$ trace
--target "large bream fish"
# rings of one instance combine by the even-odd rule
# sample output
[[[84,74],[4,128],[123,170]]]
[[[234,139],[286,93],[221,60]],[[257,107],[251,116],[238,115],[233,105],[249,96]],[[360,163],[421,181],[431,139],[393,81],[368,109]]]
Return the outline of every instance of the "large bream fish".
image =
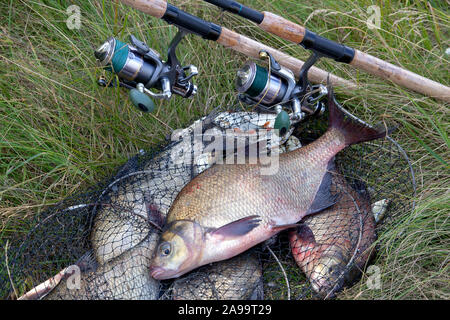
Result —
[[[178,133],[179,140],[171,144],[151,159],[139,157],[146,164],[138,167],[137,158],[133,158],[121,169],[112,182],[102,192],[94,209],[96,212],[89,238],[93,248],[75,264],[70,266],[33,288],[18,299],[158,299],[160,291],[160,283],[149,275],[150,259],[158,244],[159,235],[154,227],[160,225],[165,218],[178,192],[195,176],[212,165],[216,158],[206,148],[211,141],[201,139],[206,130],[211,135],[225,137],[227,128],[243,132],[267,126],[273,127],[277,115],[245,112],[222,112],[202,118]],[[253,289],[253,283],[259,281],[261,270],[260,262],[254,257],[247,256],[234,259],[241,263],[226,262],[205,268],[203,273],[196,276],[195,281],[201,282],[210,275],[215,279],[204,286],[206,291],[201,293],[191,289],[193,281],[177,282],[175,298],[181,298],[189,293],[198,294],[197,298],[216,298],[227,299],[247,297],[247,290]],[[281,137],[272,135],[267,147],[277,146],[290,136],[290,132]],[[252,280],[247,280],[244,287],[238,277],[244,271],[253,271],[252,267],[260,272],[253,272]],[[177,160],[181,150],[189,156],[193,155],[192,164]],[[213,295],[207,295],[208,286],[212,288],[216,286],[221,288]],[[64,210],[61,214],[71,214],[71,207]],[[71,285],[78,278],[79,287]],[[224,284],[236,290],[225,290]],[[193,139],[200,139],[198,144],[193,143]],[[81,271],[78,276],[74,275],[75,270]],[[238,135],[232,139],[240,139]],[[226,149],[232,155],[231,149]],[[87,206],[82,204],[75,207]]]
[[[307,215],[321,211],[333,205],[337,197],[330,192],[331,178],[334,157],[339,151],[352,144],[379,138],[388,134],[385,130],[376,130],[347,117],[335,104],[331,90],[329,90],[328,105],[330,116],[329,128],[326,133],[314,142],[295,151],[279,155],[279,170],[271,175],[261,175],[262,164],[217,164],[202,173],[188,183],[178,195],[169,211],[164,231],[150,267],[151,276],[156,279],[167,279],[177,277],[202,265],[230,258],[271,237],[282,230],[290,228]]]
[[[317,214],[309,216],[303,220],[302,224],[295,230],[290,231],[289,238],[294,258],[309,280],[314,291],[324,298],[332,297],[346,285],[351,284],[360,273],[372,253],[371,246],[376,239],[375,226],[375,220],[372,214],[369,196],[367,190],[356,190],[350,186],[342,175],[337,172],[332,174],[332,193],[339,194],[338,202],[331,207]]]
[[[159,282],[151,278],[148,272],[149,260],[157,242],[157,233],[151,233],[143,241],[121,255],[108,261],[109,262],[99,266],[92,254],[87,254],[77,265],[73,265],[63,270],[53,277],[37,286],[19,298],[19,300],[33,300],[37,299],[54,300],[100,300],[113,299],[136,300],[158,299],[160,288]],[[78,275],[75,274],[80,271]]]

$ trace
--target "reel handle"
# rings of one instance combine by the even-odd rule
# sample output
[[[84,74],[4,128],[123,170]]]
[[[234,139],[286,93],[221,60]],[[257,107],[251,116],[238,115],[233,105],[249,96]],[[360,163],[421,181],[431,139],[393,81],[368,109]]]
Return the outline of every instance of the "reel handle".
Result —
[[[190,80],[198,74],[198,70],[194,65],[182,66],[179,61],[176,55],[176,48],[188,32],[186,30],[180,29],[170,44],[167,56],[167,61],[163,61],[158,53],[147,45],[130,34],[130,44],[125,43],[112,37],[109,38],[93,53],[102,67],[106,70],[118,75],[118,85],[113,80],[109,83],[104,79],[99,79],[99,85],[109,87],[117,85],[129,89],[129,96],[132,103],[135,107],[144,112],[151,112],[156,108],[153,99],[164,99],[169,100],[174,93],[184,98],[189,98],[193,96],[197,93],[197,86]],[[155,93],[149,89],[155,89],[161,92]]]
[[[137,89],[131,89],[129,92],[129,96],[130,100],[134,106],[143,112],[153,112],[155,109],[155,104],[154,102],[149,96],[142,92]]]

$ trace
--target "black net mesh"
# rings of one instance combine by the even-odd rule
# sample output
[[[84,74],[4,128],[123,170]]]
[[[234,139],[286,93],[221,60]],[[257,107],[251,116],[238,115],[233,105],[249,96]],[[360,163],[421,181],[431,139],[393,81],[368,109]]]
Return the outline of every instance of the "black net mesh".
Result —
[[[165,217],[180,190],[194,177],[212,165],[212,154],[194,152],[205,147],[208,143],[195,141],[196,134],[220,134],[246,132],[273,125],[275,114],[238,111],[216,111],[177,134],[185,138],[170,142],[160,150],[141,152],[119,169],[116,175],[81,194],[74,195],[35,217],[27,235],[15,234],[1,238],[2,254],[0,269],[0,296],[4,298],[83,299],[246,299],[331,298],[344,287],[354,283],[373,255],[377,229],[390,227],[397,217],[411,212],[415,188],[413,173],[406,155],[397,143],[390,138],[352,146],[339,153],[336,159],[336,169],[332,176],[332,191],[337,197],[337,203],[326,210],[306,218],[298,228],[285,231],[257,246],[231,259],[203,266],[173,280],[156,281],[150,276],[149,269],[152,255],[157,245]],[[281,152],[289,151],[309,143],[322,134],[328,125],[325,117],[319,117],[299,125],[287,141],[269,135],[267,149],[281,142]],[[228,157],[235,152],[235,148],[224,148]]]

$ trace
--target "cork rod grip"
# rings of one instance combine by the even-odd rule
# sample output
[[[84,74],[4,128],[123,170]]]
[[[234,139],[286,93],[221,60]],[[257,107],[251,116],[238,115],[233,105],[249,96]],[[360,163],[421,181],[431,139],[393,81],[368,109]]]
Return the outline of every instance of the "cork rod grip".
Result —
[[[145,13],[155,17],[158,18],[162,18],[164,15],[166,11],[167,7],[167,2],[162,0],[121,0],[121,2],[134,8]]]
[[[253,58],[259,58],[259,51],[264,50],[272,54],[274,57],[280,64],[294,72],[294,74],[298,75],[302,66],[303,66],[304,62],[280,51],[260,43],[245,36],[241,35],[223,27],[221,34],[217,42],[229,48]],[[343,79],[328,72],[313,66],[309,71],[308,76],[313,83],[327,83],[327,77],[330,76],[330,81],[332,85],[341,87],[347,89],[353,90],[357,88],[357,85],[351,81]]]
[[[371,74],[393,82],[396,84],[431,97],[445,101],[450,103],[450,88],[444,85],[424,77],[412,72],[399,67],[375,57],[355,49],[355,55],[353,59],[350,63],[353,67],[363,70]]]
[[[291,70],[296,74],[299,74],[300,70],[304,63],[303,61],[292,57],[284,53],[244,36],[222,27],[216,41],[224,46],[253,58],[259,58],[259,51],[265,50],[271,53],[282,65]],[[123,3],[143,12],[158,18],[163,18],[166,13],[168,7],[171,7],[165,1],[159,0],[121,0]],[[308,74],[310,80],[314,83],[326,83],[328,75],[330,76],[330,81],[333,85],[349,89],[356,89],[357,85],[351,81],[346,80],[336,76],[316,67],[312,67]],[[293,36],[300,29],[292,29]],[[294,25],[292,22],[290,26]]]
[[[341,62],[347,62],[354,67],[386,80],[391,81],[396,84],[414,91],[443,101],[450,102],[450,88],[444,85],[392,64],[358,50],[354,50],[354,56],[347,60],[345,57]],[[269,12],[264,12],[264,20],[258,25],[264,30],[294,43],[299,44],[306,41],[308,30],[301,26]]]
[[[264,11],[264,20],[259,24],[260,28],[268,32],[278,36],[284,39],[298,44],[302,42],[305,35],[305,28],[299,25],[279,16],[269,12]]]

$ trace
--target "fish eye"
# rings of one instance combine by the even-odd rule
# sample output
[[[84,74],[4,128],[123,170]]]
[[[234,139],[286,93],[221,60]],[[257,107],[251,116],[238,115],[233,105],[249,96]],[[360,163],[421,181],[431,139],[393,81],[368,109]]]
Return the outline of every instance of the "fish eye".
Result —
[[[170,254],[172,250],[171,245],[169,242],[162,242],[159,247],[159,251],[162,256],[166,256]]]

